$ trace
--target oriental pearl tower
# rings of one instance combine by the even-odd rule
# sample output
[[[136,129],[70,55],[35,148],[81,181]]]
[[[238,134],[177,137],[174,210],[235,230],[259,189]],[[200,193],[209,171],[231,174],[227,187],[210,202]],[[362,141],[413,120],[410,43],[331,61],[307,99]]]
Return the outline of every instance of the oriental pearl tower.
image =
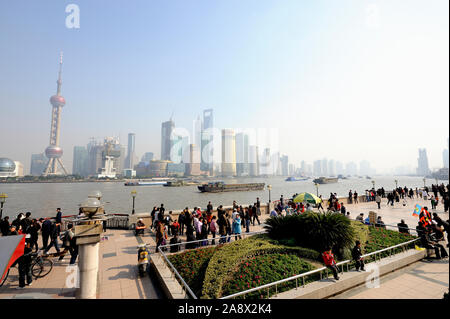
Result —
[[[50,137],[50,145],[46,148],[45,152],[46,156],[49,160],[43,173],[43,176],[60,174],[58,170],[57,165],[58,163],[65,175],[68,175],[67,171],[62,163],[61,158],[63,154],[63,150],[59,147],[60,125],[60,120],[62,107],[65,105],[65,99],[61,94],[62,78],[61,80],[62,64],[62,52],[60,56],[59,74],[57,82],[57,91],[56,95],[51,96],[50,101],[52,105],[52,115]]]

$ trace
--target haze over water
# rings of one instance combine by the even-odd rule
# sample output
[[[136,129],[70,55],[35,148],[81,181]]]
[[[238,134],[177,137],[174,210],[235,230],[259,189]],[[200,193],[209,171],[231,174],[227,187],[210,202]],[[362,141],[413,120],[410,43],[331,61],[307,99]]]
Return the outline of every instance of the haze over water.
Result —
[[[195,206],[206,208],[207,202],[211,201],[215,209],[218,205],[231,206],[234,199],[239,204],[245,205],[252,204],[256,201],[256,197],[260,197],[262,202],[268,202],[269,198],[268,190],[245,192],[213,193],[199,193],[197,186],[177,187],[149,186],[129,187],[124,186],[123,182],[105,182],[99,183],[90,182],[86,183],[56,183],[0,184],[0,192],[8,193],[8,198],[3,210],[3,216],[9,216],[13,218],[20,212],[32,212],[32,217],[49,217],[54,216],[57,207],[61,207],[64,215],[78,214],[78,205],[94,190],[101,190],[106,212],[130,214],[132,207],[132,201],[130,193],[134,188],[137,192],[135,207],[137,213],[150,211],[155,206],[159,206],[163,203],[167,210],[178,210],[187,207],[191,209]],[[402,176],[396,177],[391,176],[387,177],[377,176],[372,179],[360,178],[340,179],[338,183],[319,185],[319,193],[325,198],[329,197],[330,192],[335,192],[341,197],[347,197],[349,190],[355,190],[363,196],[365,189],[372,189],[371,180],[375,180],[375,188],[384,187],[386,191],[395,188],[395,182],[397,178],[399,187],[423,187],[423,178]],[[316,189],[312,180],[293,182],[286,182],[284,177],[263,178],[215,179],[217,181],[223,180],[227,183],[245,183],[258,182],[272,185],[271,200],[278,200],[283,193],[285,198],[290,198],[294,193],[309,192],[316,194]],[[427,179],[427,187],[436,181]],[[449,181],[438,181],[445,184]]]

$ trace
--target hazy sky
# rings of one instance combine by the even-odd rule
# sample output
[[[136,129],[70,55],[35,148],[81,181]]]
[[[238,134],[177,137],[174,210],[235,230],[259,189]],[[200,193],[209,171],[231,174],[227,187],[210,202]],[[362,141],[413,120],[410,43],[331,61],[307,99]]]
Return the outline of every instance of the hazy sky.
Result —
[[[136,145],[138,156],[150,150],[159,155],[161,123],[173,115],[176,126],[191,129],[193,120],[206,108],[214,108],[216,128],[278,128],[280,133],[280,151],[289,155],[291,162],[311,161],[321,158],[358,162],[365,159],[380,170],[402,165],[417,166],[418,148],[426,146],[431,167],[442,167],[442,151],[447,145],[449,125],[449,2],[445,0],[352,0],[328,1],[274,0],[218,0],[122,1],[78,0],[0,1],[0,157],[8,157],[23,162],[28,173],[31,153],[43,152],[49,142],[51,108],[49,97],[55,93],[59,51],[64,51],[63,83],[62,92],[67,102],[62,113],[61,145],[65,152],[63,161],[71,171],[73,145],[87,145],[90,137],[119,136],[124,144],[129,131],[136,133]],[[80,29],[66,28],[66,6],[73,3],[80,7]]]

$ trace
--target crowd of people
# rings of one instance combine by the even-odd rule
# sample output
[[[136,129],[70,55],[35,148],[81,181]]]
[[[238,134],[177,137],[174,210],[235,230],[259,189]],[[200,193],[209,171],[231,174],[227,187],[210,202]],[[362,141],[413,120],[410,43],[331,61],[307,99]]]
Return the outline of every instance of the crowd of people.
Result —
[[[242,231],[244,228],[246,233],[250,232],[251,226],[260,225],[261,205],[260,199],[257,197],[255,204],[244,207],[233,200],[233,208],[231,213],[224,209],[223,205],[217,206],[217,216],[213,214],[213,205],[209,201],[205,211],[199,207],[195,207],[191,211],[187,206],[178,216],[178,218],[173,218],[173,212],[165,213],[164,203],[159,207],[154,206],[151,215],[151,224],[149,228],[155,232],[156,252],[159,246],[174,245],[170,247],[171,252],[178,251],[180,242],[179,235],[186,235],[186,241],[189,242],[195,241],[195,243],[188,243],[186,248],[194,248],[198,246],[205,246],[209,244],[208,237],[210,234],[214,246],[217,235],[219,243],[229,242],[233,236],[235,240],[242,239]]]
[[[0,231],[2,236],[25,235],[25,242],[24,255],[17,260],[19,271],[19,285],[18,289],[23,289],[26,285],[30,286],[32,282],[31,270],[32,254],[41,250],[44,255],[48,255],[52,247],[57,252],[52,254],[62,260],[69,251],[70,255],[70,264],[75,264],[78,254],[78,247],[75,240],[75,235],[73,231],[73,224],[68,224],[66,231],[61,231],[62,225],[62,213],[61,208],[57,208],[55,217],[51,218],[32,218],[31,212],[19,213],[15,219],[11,222],[8,215],[0,220]],[[39,243],[39,233],[41,236],[41,246]],[[59,242],[61,239],[61,245]]]

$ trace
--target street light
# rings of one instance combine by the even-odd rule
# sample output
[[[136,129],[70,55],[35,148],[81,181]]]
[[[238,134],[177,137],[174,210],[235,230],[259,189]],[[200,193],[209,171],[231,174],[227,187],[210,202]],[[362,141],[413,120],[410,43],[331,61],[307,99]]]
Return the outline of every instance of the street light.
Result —
[[[398,188],[398,180],[395,180],[396,188]]]
[[[7,194],[3,193],[0,193],[0,220],[2,217],[3,206],[6,201],[7,196],[8,198]]]
[[[426,186],[426,178],[423,178],[424,185],[424,189]]]
[[[316,195],[319,196],[318,187],[319,189],[319,184],[317,183],[314,184],[316,188]]]
[[[267,188],[269,192],[269,203],[271,203],[271,192],[272,186],[271,185],[267,185]]]
[[[135,214],[135,199],[137,195],[137,194],[136,190],[132,190],[134,191],[131,191],[131,195],[133,199],[133,203],[132,214]]]
[[[375,188],[375,181],[374,180],[370,181],[372,182],[373,188],[374,190]]]

